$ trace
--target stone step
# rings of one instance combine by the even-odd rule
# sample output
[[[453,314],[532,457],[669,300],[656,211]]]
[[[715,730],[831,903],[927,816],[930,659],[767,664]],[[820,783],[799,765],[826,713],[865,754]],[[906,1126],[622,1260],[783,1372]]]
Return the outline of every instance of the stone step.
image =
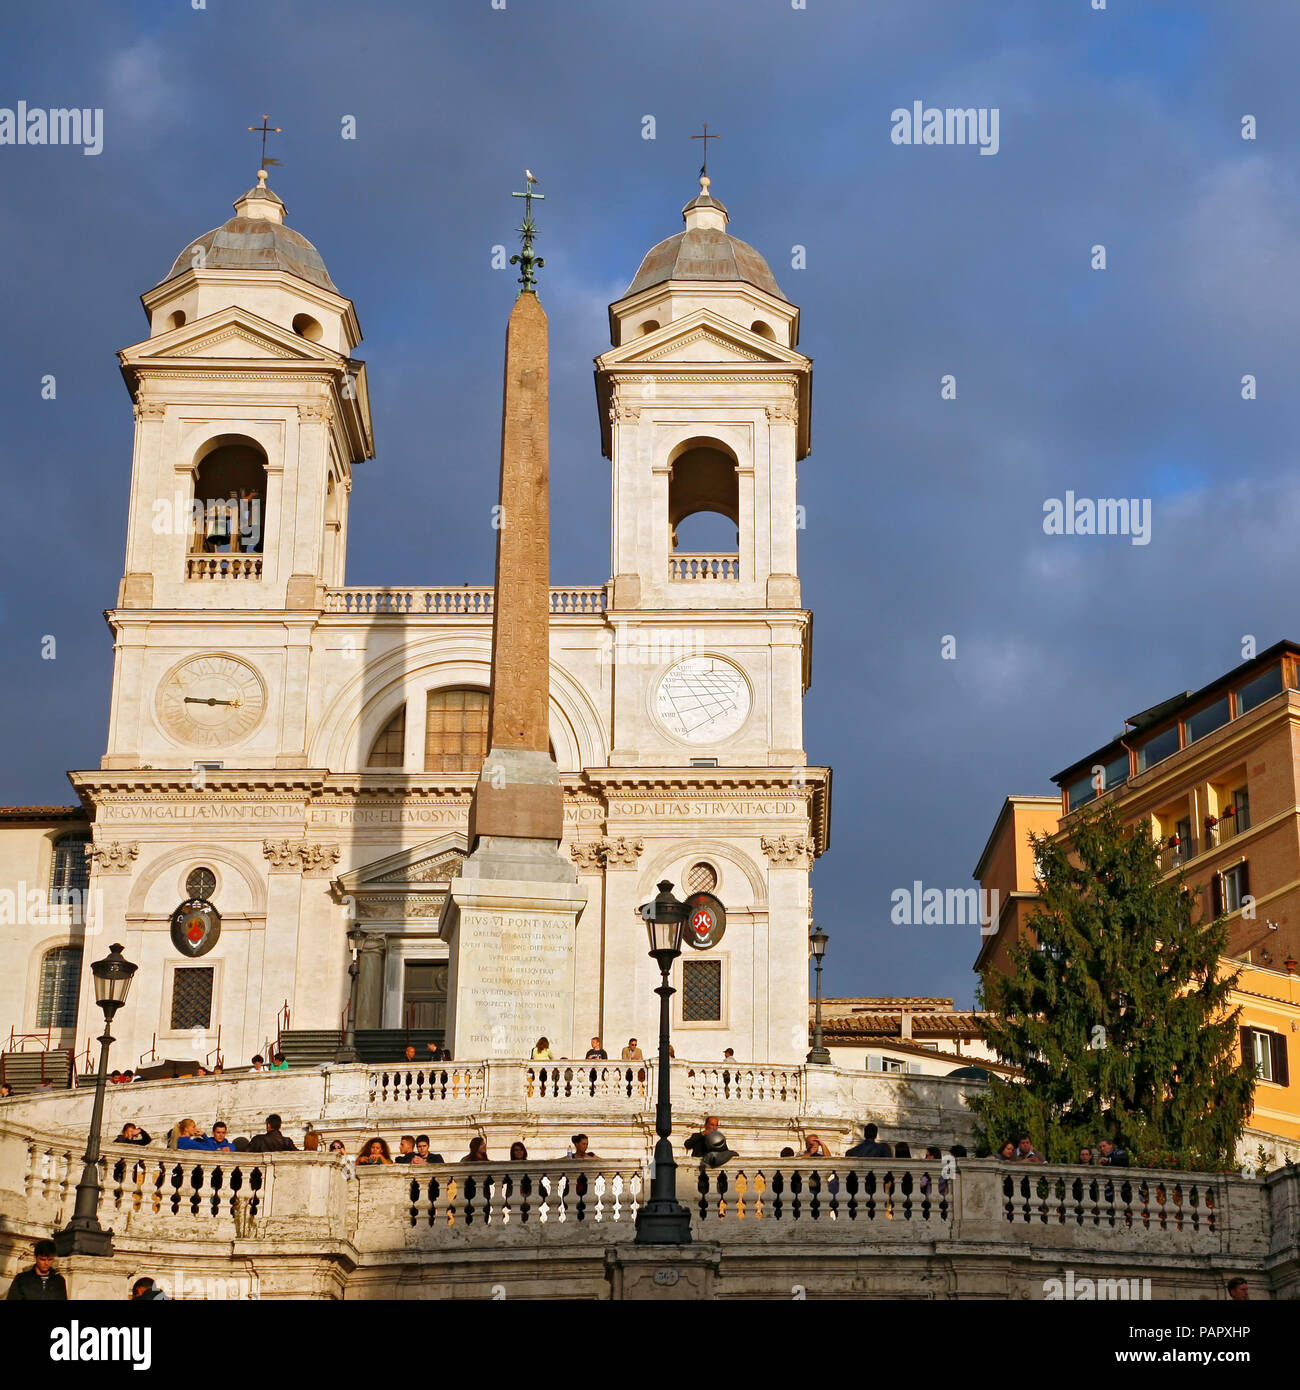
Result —
[[[72,1064],[68,1051],[45,1050],[0,1052],[0,1080],[7,1081],[17,1094],[35,1091],[43,1080],[50,1081],[55,1089],[67,1089],[71,1086]]]
[[[416,1048],[417,1060],[422,1062],[428,1059],[427,1043],[431,1042],[442,1045],[445,1031],[438,1029],[385,1029],[381,1030],[358,1030],[356,1034],[357,1051],[362,1061],[374,1064],[398,1064],[402,1061],[405,1047],[409,1044]],[[280,1046],[290,1067],[309,1067],[334,1062],[341,1045],[340,1034],[335,1030],[287,1030],[280,1035]]]

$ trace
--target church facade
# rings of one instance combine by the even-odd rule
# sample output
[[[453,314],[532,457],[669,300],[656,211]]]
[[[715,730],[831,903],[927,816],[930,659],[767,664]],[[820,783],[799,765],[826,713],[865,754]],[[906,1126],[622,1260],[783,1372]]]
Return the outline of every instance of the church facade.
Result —
[[[99,767],[70,773],[86,822],[11,812],[15,843],[0,866],[48,888],[49,911],[14,921],[21,968],[0,987],[0,1028],[79,1050],[99,1029],[88,964],[116,940],[140,967],[130,1004],[115,1020],[122,1066],[141,1056],[240,1066],[288,1033],[341,1034],[355,992],[354,1025],[436,1037],[445,1022],[448,958],[438,919],[467,850],[467,812],[486,748],[493,589],[345,583],[349,509],[378,484],[359,318],[262,174],[228,222],[185,247],[166,277],[143,297],[150,333],[118,354],[137,418],[124,572],[108,621],[115,645],[107,746]],[[580,1056],[595,1035],[613,1054],[633,1036],[650,1055],[657,1030],[656,972],[636,910],[662,881],[715,892],[727,908],[726,935],[709,951],[687,950],[675,968],[674,1045],[679,1056],[796,1062],[806,1053],[809,870],[829,839],[830,769],[807,765],[801,707],[810,678],[811,624],[798,581],[796,464],[809,452],[811,361],[798,351],[799,316],[757,251],[727,234],[728,213],[703,180],[678,233],[649,251],[625,295],[610,307],[611,346],[595,360],[600,430],[610,469],[612,560],[608,583],[551,589],[550,738],[564,786],[564,844],[588,898],[576,924],[573,1037],[551,1040],[556,1055]],[[735,544],[688,550],[690,530],[708,513]]]

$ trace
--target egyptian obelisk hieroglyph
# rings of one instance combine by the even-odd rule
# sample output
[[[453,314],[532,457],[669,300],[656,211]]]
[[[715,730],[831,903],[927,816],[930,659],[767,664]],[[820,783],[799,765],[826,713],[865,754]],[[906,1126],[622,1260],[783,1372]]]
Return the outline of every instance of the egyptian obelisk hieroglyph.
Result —
[[[530,178],[523,232],[521,291],[510,314],[506,336],[488,750],[469,808],[469,854],[460,876],[452,880],[439,931],[450,947],[447,1038],[455,1058],[526,1057],[539,1037],[547,1037],[556,1056],[571,1055],[575,982],[574,931],[587,895],[558,848],[563,832],[563,791],[549,740],[550,666],[548,388],[547,318],[534,289],[531,204]]]

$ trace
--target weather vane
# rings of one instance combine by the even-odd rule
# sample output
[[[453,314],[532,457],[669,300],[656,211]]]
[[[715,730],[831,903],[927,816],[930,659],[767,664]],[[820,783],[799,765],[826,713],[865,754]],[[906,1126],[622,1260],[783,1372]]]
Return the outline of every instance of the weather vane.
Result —
[[[510,257],[510,264],[519,264],[521,271],[519,282],[522,287],[521,292],[535,292],[536,271],[545,265],[544,259],[536,256],[532,244],[536,231],[530,204],[534,198],[544,201],[545,195],[534,191],[533,186],[537,181],[531,171],[525,169],[525,192],[512,192],[512,197],[525,198],[524,220],[518,230],[521,236],[521,252]]]
[[[710,135],[708,131],[708,126],[706,121],[703,125],[703,134],[694,134],[689,138],[702,140],[704,156],[700,174],[701,178],[707,178],[707,142],[710,138],[715,140],[722,137],[719,135]]]
[[[278,159],[266,157],[266,146],[267,136],[271,133],[282,133],[282,128],[276,127],[269,127],[269,113],[264,113],[262,127],[247,127],[250,132],[261,132],[261,169],[270,166],[278,166],[282,163]]]

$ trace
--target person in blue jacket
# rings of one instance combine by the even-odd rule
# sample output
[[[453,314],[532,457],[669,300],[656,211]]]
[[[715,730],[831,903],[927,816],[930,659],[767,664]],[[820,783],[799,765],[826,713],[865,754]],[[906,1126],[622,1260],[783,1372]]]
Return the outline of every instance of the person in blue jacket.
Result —
[[[211,1137],[200,1132],[196,1123],[191,1117],[180,1121],[176,1128],[174,1144],[177,1149],[213,1151],[218,1147]]]

